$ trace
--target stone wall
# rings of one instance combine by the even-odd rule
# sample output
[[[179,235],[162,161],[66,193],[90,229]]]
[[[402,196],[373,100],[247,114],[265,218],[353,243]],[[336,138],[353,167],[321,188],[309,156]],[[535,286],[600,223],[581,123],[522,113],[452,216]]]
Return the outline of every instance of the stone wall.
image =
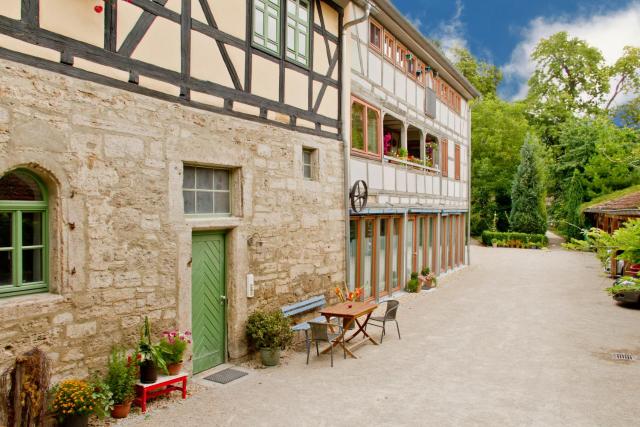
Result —
[[[0,365],[5,365],[16,355],[38,344],[53,358],[57,378],[73,375],[83,376],[103,366],[112,344],[135,345],[143,316],[148,315],[156,332],[168,327],[191,328],[191,236],[194,229],[227,229],[228,353],[232,359],[246,354],[243,325],[249,312],[257,308],[274,308],[322,293],[332,298],[332,288],[344,281],[344,252],[343,149],[342,142],[295,133],[288,130],[198,110],[0,60],[0,174],[19,166],[29,168],[39,174],[50,190],[50,293],[0,299]],[[233,217],[189,220],[183,214],[181,185],[183,162],[232,168]],[[319,181],[307,181],[302,177],[302,146],[319,150]],[[256,276],[255,298],[247,298],[245,283],[248,272]]]

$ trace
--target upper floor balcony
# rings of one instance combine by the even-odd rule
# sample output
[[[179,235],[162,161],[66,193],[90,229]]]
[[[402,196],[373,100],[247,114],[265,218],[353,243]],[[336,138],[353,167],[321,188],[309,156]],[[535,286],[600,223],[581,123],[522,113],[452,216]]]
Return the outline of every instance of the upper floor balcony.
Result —
[[[437,207],[455,205],[466,207],[468,172],[467,147],[431,132],[426,127],[418,127],[387,112],[380,110],[357,98],[352,98],[351,111],[351,154],[349,172],[351,185],[359,180],[365,181],[369,188],[371,206],[383,207],[388,206]]]

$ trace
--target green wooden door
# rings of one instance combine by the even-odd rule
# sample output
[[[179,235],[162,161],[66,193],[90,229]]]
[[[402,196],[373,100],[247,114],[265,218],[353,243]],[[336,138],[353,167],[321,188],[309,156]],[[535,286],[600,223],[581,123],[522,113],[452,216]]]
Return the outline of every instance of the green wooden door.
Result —
[[[225,252],[224,235],[219,233],[194,233],[193,237],[192,262],[192,314],[193,336],[193,372],[197,373],[211,368],[225,362],[226,321]]]

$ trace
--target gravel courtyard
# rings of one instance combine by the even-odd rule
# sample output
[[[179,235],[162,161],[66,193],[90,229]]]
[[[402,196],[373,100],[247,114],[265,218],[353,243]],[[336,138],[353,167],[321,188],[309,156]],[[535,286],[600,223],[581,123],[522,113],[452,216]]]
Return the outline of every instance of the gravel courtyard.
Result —
[[[312,357],[309,366],[305,365],[305,354],[290,352],[281,367],[266,369],[247,369],[250,375],[224,386],[213,383],[183,402],[177,401],[165,408],[152,408],[147,417],[138,416],[121,423],[128,426],[363,426],[367,425],[606,426],[640,425],[637,402],[640,388],[640,361],[614,361],[610,353],[621,352],[640,355],[640,310],[616,306],[602,290],[609,284],[594,256],[557,249],[545,251],[474,247],[472,251],[472,266],[443,278],[437,291],[400,297],[399,319],[402,335],[399,341],[393,325],[381,346],[365,345],[357,350],[359,360],[336,358],[334,368],[330,368],[328,356]]]

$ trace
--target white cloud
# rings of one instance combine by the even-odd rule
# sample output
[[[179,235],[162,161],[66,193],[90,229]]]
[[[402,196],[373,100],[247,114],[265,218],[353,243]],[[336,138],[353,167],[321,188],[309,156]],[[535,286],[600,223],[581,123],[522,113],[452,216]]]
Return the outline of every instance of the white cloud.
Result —
[[[456,0],[455,5],[456,9],[453,17],[449,21],[441,22],[431,33],[432,38],[440,41],[442,49],[447,57],[452,60],[456,60],[453,54],[453,49],[457,47],[468,48],[468,44],[466,39],[464,36],[464,25],[461,18],[464,8],[461,0]]]
[[[633,1],[626,8],[597,14],[587,15],[572,18],[566,17],[548,18],[538,17],[529,22],[528,26],[522,31],[523,40],[514,48],[509,63],[503,66],[506,85],[515,87],[513,91],[506,95],[512,99],[521,99],[525,97],[528,89],[527,82],[534,69],[534,65],[530,58],[531,54],[540,40],[561,31],[566,31],[572,37],[577,37],[584,40],[590,45],[598,48],[602,53],[607,64],[613,64],[622,54],[625,45],[640,45],[640,1]]]

